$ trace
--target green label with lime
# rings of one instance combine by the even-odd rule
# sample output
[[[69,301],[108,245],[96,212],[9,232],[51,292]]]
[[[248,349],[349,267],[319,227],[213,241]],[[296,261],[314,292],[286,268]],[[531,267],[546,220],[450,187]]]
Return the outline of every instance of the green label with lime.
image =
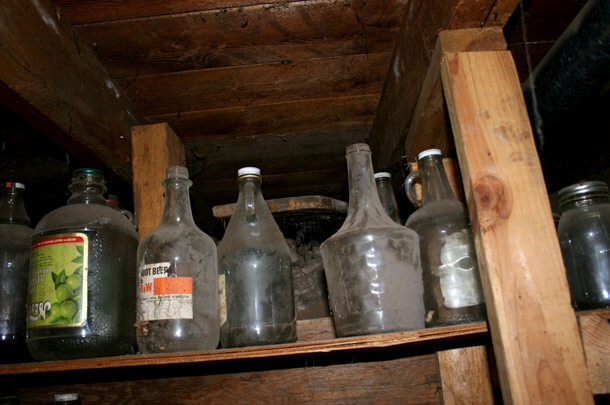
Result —
[[[43,239],[35,241],[32,246],[29,279],[28,302],[28,315],[27,324],[28,328],[43,327],[57,327],[80,326],[86,321],[87,295],[88,236],[83,233],[67,233],[48,236]]]

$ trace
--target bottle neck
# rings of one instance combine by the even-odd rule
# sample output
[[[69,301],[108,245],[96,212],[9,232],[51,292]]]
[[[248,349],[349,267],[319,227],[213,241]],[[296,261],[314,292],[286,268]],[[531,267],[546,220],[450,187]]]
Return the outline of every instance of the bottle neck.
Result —
[[[25,209],[24,200],[24,193],[22,190],[14,189],[8,189],[1,192],[0,203],[0,223],[9,224],[17,224],[29,226],[30,224],[30,220]]]
[[[391,179],[386,177],[375,179],[377,190],[381,203],[384,208],[386,212],[395,222],[400,223],[400,218],[398,214],[398,209],[396,200],[393,191]]]
[[[456,200],[449,183],[442,161],[442,155],[430,155],[428,156],[424,157],[418,161],[422,184],[422,205],[433,201],[446,200]]]
[[[259,198],[264,201],[262,198],[261,186],[262,180],[260,176],[256,175],[245,175],[238,178],[239,190],[239,194],[238,203],[243,204],[246,214],[246,219],[247,223],[254,223],[256,220],[256,209],[257,201]]]
[[[370,151],[364,150],[355,150],[350,152],[346,156],[348,171],[349,195],[349,201],[348,216],[353,215],[362,210],[373,210],[383,217],[388,217],[381,204],[375,183]]]
[[[164,225],[173,225],[185,223],[188,224],[194,224],[191,207],[189,193],[189,189],[192,184],[191,180],[178,178],[170,178],[163,182],[166,189],[164,207],[161,224]]]
[[[559,207],[561,212],[576,208],[581,208],[586,207],[597,204],[606,203],[610,203],[610,194],[604,193],[591,193],[577,196],[570,198],[569,197],[559,201]]]

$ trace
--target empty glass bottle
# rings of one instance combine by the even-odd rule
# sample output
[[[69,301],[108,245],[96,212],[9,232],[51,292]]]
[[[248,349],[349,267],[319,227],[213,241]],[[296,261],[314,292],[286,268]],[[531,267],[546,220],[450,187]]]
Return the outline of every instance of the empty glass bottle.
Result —
[[[426,311],[426,326],[436,326],[478,321],[486,319],[484,300],[479,275],[472,233],[464,205],[454,197],[443,166],[441,151],[437,149],[430,149],[419,153],[418,158],[419,169],[410,173],[407,177],[406,193],[409,199],[418,209],[408,218],[406,224],[417,232],[420,238],[421,255],[424,272],[424,299]],[[413,184],[417,177],[421,177],[422,187],[422,200],[417,199],[414,193]]]
[[[25,187],[22,183],[8,182],[0,185],[0,345],[0,362],[22,360],[27,357],[27,350],[25,342],[26,328],[26,310],[27,280],[30,255],[32,229],[29,227],[30,221],[24,206],[24,195]]]
[[[414,231],[397,224],[386,214],[379,199],[374,180],[369,145],[360,143],[348,146],[346,150],[349,186],[349,205],[347,217],[341,228],[321,245],[321,249],[337,337],[419,329],[424,327],[424,312],[422,296],[422,272],[420,264],[418,238]]]
[[[166,189],[163,214],[160,225],[142,240],[138,248],[137,331],[138,348],[141,353],[173,352],[216,349],[219,339],[218,304],[218,274],[216,248],[214,241],[197,227],[193,220],[189,196],[189,188],[192,184],[188,176],[187,168],[180,166],[171,166],[166,171],[166,178],[163,183]]]
[[[558,234],[571,295],[572,304],[575,309],[580,310],[603,308],[610,308],[610,196],[607,185],[600,181],[588,181],[571,185],[560,190],[558,194],[561,214],[558,227]]]
[[[391,174],[387,172],[379,172],[374,174],[377,191],[382,205],[386,213],[397,223],[401,224],[398,207],[392,187]]]
[[[293,342],[296,338],[296,314],[293,289],[291,260],[288,246],[261,193],[261,177],[259,168],[246,167],[238,170],[239,197],[223,238],[218,247],[219,263],[221,343],[223,347],[249,346]]]
[[[134,352],[135,343],[135,283],[137,236],[133,227],[127,218],[106,205],[103,194],[106,190],[103,173],[94,169],[79,169],[74,172],[69,189],[71,193],[67,205],[46,214],[34,229],[28,291],[27,345],[33,357],[39,360],[56,360],[125,354]]]

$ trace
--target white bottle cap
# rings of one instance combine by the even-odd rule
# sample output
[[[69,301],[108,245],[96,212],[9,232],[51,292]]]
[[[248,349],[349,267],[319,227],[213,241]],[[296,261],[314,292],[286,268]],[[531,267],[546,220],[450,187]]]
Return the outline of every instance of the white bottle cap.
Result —
[[[440,155],[442,154],[440,149],[428,149],[423,151],[418,154],[418,160],[428,156],[435,155]]]
[[[238,177],[240,177],[246,175],[256,175],[260,176],[260,169],[256,167],[243,167],[238,170]]]
[[[391,178],[391,174],[388,172],[378,172],[374,174],[374,177],[375,179],[380,178]]]
[[[23,183],[15,182],[7,182],[3,185],[7,188],[13,187],[17,189],[21,189],[25,190],[25,186]]]

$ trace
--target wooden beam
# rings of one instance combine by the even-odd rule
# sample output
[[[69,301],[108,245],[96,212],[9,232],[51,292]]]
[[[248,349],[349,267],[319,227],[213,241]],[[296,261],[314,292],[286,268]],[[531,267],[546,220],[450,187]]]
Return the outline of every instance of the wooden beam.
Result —
[[[186,166],[183,143],[166,123],[148,125],[134,126],[132,132],[134,209],[138,224],[140,241],[160,224],[163,208],[164,188],[161,184],[165,177],[165,171],[169,166],[176,165]]]
[[[130,127],[140,121],[128,98],[114,82],[89,48],[81,42],[67,21],[61,18],[49,0],[5,0],[0,8],[0,80],[5,91],[0,91],[1,102],[20,113],[36,127],[40,127],[41,117],[54,127],[45,133],[69,152],[74,151],[76,156],[95,156],[124,179],[130,179]]]
[[[426,149],[433,148],[441,149],[444,156],[451,156],[455,153],[446,106],[443,96],[440,72],[441,57],[444,52],[459,52],[485,50],[506,50],[506,43],[502,29],[498,26],[490,28],[478,28],[442,31],[439,34],[433,56],[424,80],[413,116],[408,129],[404,150],[408,159],[412,160],[416,158],[417,154]]]
[[[455,405],[462,404],[474,405],[478,404],[483,405],[492,404],[494,401],[486,346],[479,345],[469,347],[440,351],[436,354],[439,368],[442,392],[443,405]]]
[[[563,264],[541,168],[514,62],[508,51],[448,53],[444,56],[441,73],[475,238],[491,331],[503,395],[506,403],[554,403],[593,404],[593,399],[576,321],[572,308]]]
[[[589,311],[582,313],[577,313],[589,376],[591,383],[593,394],[610,394],[610,310],[600,310],[598,311]]]
[[[374,166],[379,169],[388,168],[400,163],[408,130],[432,56],[437,35],[442,30],[480,27],[486,24],[491,13],[501,2],[503,10],[518,5],[518,0],[450,0],[444,1],[414,0],[408,4],[387,76],[378,109],[373,124],[370,142]],[[505,21],[498,20],[496,24],[502,26]]]

